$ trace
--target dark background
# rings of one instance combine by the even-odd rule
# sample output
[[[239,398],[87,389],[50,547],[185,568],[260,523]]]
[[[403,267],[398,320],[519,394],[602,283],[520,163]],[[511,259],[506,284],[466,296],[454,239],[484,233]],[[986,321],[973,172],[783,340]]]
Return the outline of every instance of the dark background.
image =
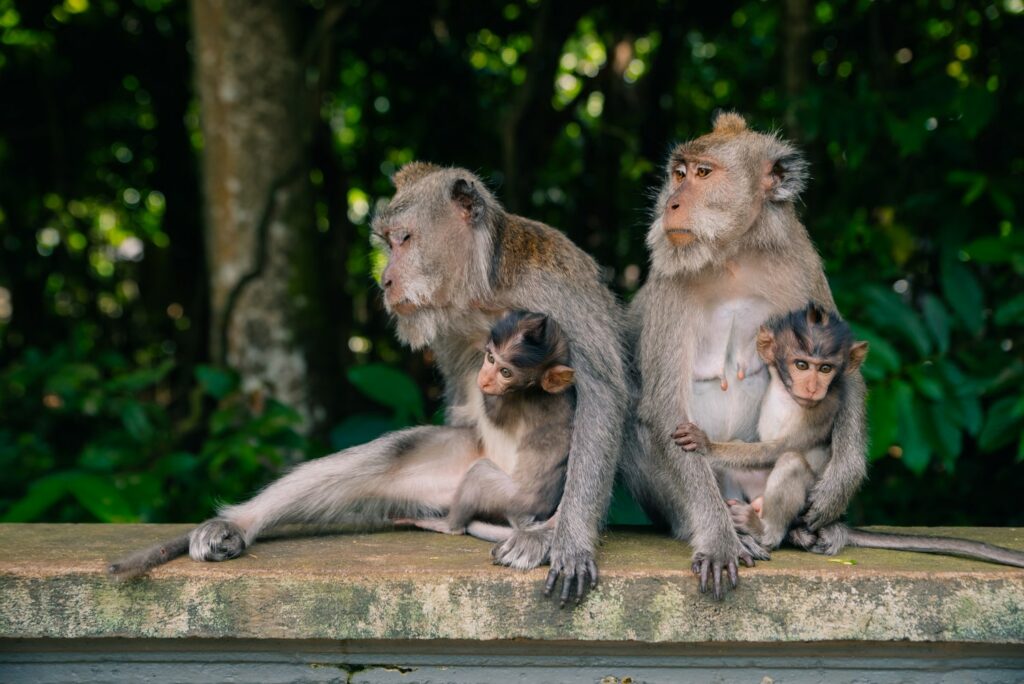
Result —
[[[239,500],[295,462],[366,440],[391,427],[435,419],[440,389],[427,357],[400,349],[377,300],[367,222],[396,168],[415,157],[479,171],[510,209],[558,227],[605,265],[610,285],[628,301],[648,271],[644,240],[651,194],[670,144],[706,132],[715,109],[738,109],[759,129],[779,130],[807,150],[813,177],[800,211],[823,256],[838,304],[872,348],[864,371],[870,385],[871,477],[849,511],[854,523],[1024,525],[1019,499],[1024,483],[1024,230],[1022,226],[1024,3],[943,1],[631,2],[279,2],[124,0],[0,2],[0,520],[177,521],[205,518],[217,500]],[[635,520],[617,498],[615,521]]]

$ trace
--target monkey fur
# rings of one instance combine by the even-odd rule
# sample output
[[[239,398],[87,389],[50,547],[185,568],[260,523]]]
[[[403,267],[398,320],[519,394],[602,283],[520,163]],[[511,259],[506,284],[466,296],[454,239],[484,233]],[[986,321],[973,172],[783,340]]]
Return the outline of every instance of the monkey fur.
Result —
[[[500,519],[520,528],[549,519],[554,513],[562,496],[575,400],[569,347],[557,323],[543,314],[515,311],[500,319],[491,330],[478,377],[478,385],[483,392],[484,410],[480,425],[483,458],[472,465],[459,487],[447,517],[395,521],[449,534],[469,533],[494,542],[510,536],[496,526],[483,527],[470,524],[475,520]]]
[[[385,308],[393,318],[398,338],[414,349],[430,347],[445,384],[446,425],[416,427],[387,434],[371,442],[301,464],[248,501],[220,509],[218,517],[201,524],[190,533],[189,555],[198,561],[237,557],[265,531],[283,523],[327,523],[354,515],[370,524],[396,518],[440,517],[450,509],[459,484],[478,457],[483,403],[476,381],[480,346],[503,310],[522,309],[542,313],[557,321],[572,348],[576,399],[562,501],[553,526],[516,529],[491,552],[496,563],[522,568],[535,567],[548,558],[551,566],[545,588],[550,593],[561,578],[561,603],[595,585],[594,551],[600,524],[608,505],[628,399],[620,308],[602,281],[597,264],[562,233],[546,225],[507,213],[479,178],[467,170],[412,161],[394,174],[395,196],[372,220],[373,239],[389,256],[380,280]],[[134,568],[147,569],[163,560],[135,564]]]
[[[694,549],[692,567],[703,591],[710,585],[716,599],[724,594],[725,577],[734,587],[738,579],[737,565],[768,557],[768,551],[752,537],[736,532],[707,459],[679,458],[672,434],[681,416],[702,426],[714,441],[754,441],[759,407],[769,376],[754,347],[758,329],[768,319],[814,302],[832,310],[834,303],[818,255],[796,213],[795,204],[807,180],[807,163],[799,150],[779,137],[750,130],[740,115],[727,113],[717,116],[711,133],[676,147],[669,156],[664,183],[655,200],[647,241],[651,257],[651,274],[629,306],[628,341],[635,359],[634,399],[622,446],[621,474],[635,497],[654,520],[666,523],[679,539],[688,539]],[[866,472],[863,379],[855,372],[847,381],[850,398],[836,417],[830,461],[810,493],[810,506],[804,518],[809,529],[815,532],[839,519]]]
[[[682,449],[705,454],[717,465],[734,524],[769,549],[778,548],[806,505],[808,493],[830,457],[832,432],[836,416],[844,401],[849,401],[845,385],[850,373],[857,371],[867,353],[867,342],[855,342],[849,326],[834,312],[824,311],[813,304],[770,321],[759,332],[757,348],[771,375],[770,385],[761,405],[758,428],[760,443],[709,442],[705,433],[692,423],[680,425],[673,437]],[[847,545],[962,556],[1024,568],[1024,553],[974,541],[949,537],[880,533],[836,524],[824,535],[790,534],[790,540],[796,545],[832,555]]]

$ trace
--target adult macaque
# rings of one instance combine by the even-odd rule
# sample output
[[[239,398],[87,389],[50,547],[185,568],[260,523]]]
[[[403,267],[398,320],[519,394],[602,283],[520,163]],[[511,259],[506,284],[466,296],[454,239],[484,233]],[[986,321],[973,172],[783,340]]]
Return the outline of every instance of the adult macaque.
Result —
[[[507,521],[518,529],[551,518],[561,498],[570,443],[575,396],[571,390],[574,372],[571,366],[569,345],[557,324],[544,314],[516,311],[499,320],[491,330],[477,379],[482,395],[483,409],[479,423],[483,457],[472,465],[456,492],[454,501],[446,518],[404,519],[395,522],[450,534],[469,533],[493,541],[503,541],[509,534],[499,532],[501,528],[477,526],[472,521]]]
[[[647,237],[653,272],[632,302],[630,333],[635,346],[639,375],[639,397],[623,445],[623,474],[634,495],[653,516],[668,523],[677,537],[690,540],[694,550],[692,567],[705,591],[710,580],[715,598],[723,596],[723,573],[736,586],[738,564],[768,557],[767,550],[750,535],[737,535],[707,459],[680,458],[672,436],[681,415],[701,425],[714,441],[755,440],[759,409],[769,376],[756,350],[755,339],[762,322],[813,302],[835,308],[819,258],[793,206],[806,182],[807,164],[795,147],[775,136],[751,131],[742,117],[727,112],[716,117],[712,132],[672,150]],[[812,531],[837,520],[866,473],[863,380],[854,372],[847,381],[850,399],[837,414],[832,438],[833,455],[808,497],[811,505],[804,519]]]
[[[627,400],[618,304],[601,281],[597,264],[560,232],[542,224],[507,213],[478,177],[465,170],[412,162],[395,174],[396,196],[373,219],[374,239],[389,253],[381,281],[385,306],[394,317],[398,337],[413,348],[430,347],[445,381],[448,425],[419,427],[392,433],[369,443],[302,464],[246,502],[221,509],[218,517],[203,523],[190,533],[189,553],[195,560],[221,560],[236,557],[268,528],[285,523],[325,523],[355,514],[370,522],[444,515],[451,508],[460,483],[481,455],[479,449],[483,404],[477,384],[479,349],[501,311],[527,308],[557,320],[572,349],[576,400],[563,495],[554,529],[517,529],[494,550],[495,562],[529,569],[550,558],[549,588],[562,576],[561,601],[594,583],[594,548],[601,519],[608,504]]]
[[[724,492],[736,529],[755,538],[768,549],[779,547],[806,504],[808,494],[830,458],[832,433],[835,417],[849,397],[845,382],[859,368],[867,352],[867,343],[855,341],[848,325],[834,312],[827,312],[814,305],[768,321],[758,334],[757,349],[770,372],[770,384],[761,405],[758,423],[759,443],[710,442],[704,432],[691,422],[680,425],[673,437],[684,450],[706,454],[720,470]],[[945,537],[880,533],[834,525],[824,539],[811,538],[798,531],[793,543],[833,555],[847,545],[965,556],[1024,568],[1024,553],[974,541]]]

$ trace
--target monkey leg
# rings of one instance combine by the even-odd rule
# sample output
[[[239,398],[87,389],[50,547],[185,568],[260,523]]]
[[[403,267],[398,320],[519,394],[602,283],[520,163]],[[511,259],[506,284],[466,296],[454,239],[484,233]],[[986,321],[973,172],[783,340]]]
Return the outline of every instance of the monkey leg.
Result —
[[[510,518],[522,512],[521,493],[513,479],[491,460],[483,458],[473,464],[460,484],[455,496],[447,519],[450,527],[454,529],[464,529],[473,519],[485,514],[500,515]]]
[[[796,452],[787,452],[780,457],[775,467],[769,476],[765,491],[761,518],[764,528],[761,537],[762,544],[770,549],[777,548],[785,537],[791,525],[806,505],[808,494],[815,481],[815,476],[810,466],[801,454]]]
[[[424,517],[445,511],[450,507],[458,487],[469,468],[480,456],[474,431],[470,428],[445,426],[424,426],[388,434],[366,444],[304,463],[269,485],[249,501],[221,509],[217,518],[201,523],[190,535],[190,556],[197,560],[216,561],[236,557],[264,531],[279,523],[328,523],[355,513],[365,520],[385,522],[386,517]]]
[[[620,465],[627,485],[643,506],[652,508],[671,525],[674,536],[689,541],[694,549],[691,568],[698,577],[701,591],[706,592],[710,587],[715,598],[724,597],[724,577],[734,588],[738,583],[738,561],[752,567],[755,558],[741,542],[733,526],[713,472],[706,458],[677,457],[678,450],[667,429],[664,440],[658,440],[647,425],[639,421],[630,421],[623,444],[623,457]]]

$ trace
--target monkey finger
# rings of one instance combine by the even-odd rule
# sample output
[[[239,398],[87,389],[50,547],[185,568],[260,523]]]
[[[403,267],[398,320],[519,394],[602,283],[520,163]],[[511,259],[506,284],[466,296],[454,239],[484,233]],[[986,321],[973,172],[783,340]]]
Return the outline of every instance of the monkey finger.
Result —
[[[708,585],[708,577],[710,570],[710,562],[706,559],[702,559],[700,567],[700,589],[701,593],[706,593]]]
[[[723,598],[722,580],[722,564],[719,562],[714,562],[712,568],[713,590],[713,595],[715,599],[720,600]]]
[[[591,580],[590,585],[591,589],[596,588],[598,581],[598,572],[596,564],[593,560],[588,560],[588,572],[590,576]]]
[[[753,558],[749,553],[745,552],[741,552],[739,555],[739,560],[747,567],[755,567],[755,562]]]
[[[727,568],[730,582],[733,589],[737,588],[739,581],[738,569],[735,561],[729,561]]]
[[[576,603],[579,604],[582,600],[586,592],[586,584],[587,574],[586,570],[580,570],[577,575],[576,580]]]
[[[559,575],[559,571],[553,568],[549,571],[544,588],[544,596],[550,596],[557,582]]]
[[[700,560],[694,560],[691,565],[691,571],[694,575],[699,576],[700,570]]]

